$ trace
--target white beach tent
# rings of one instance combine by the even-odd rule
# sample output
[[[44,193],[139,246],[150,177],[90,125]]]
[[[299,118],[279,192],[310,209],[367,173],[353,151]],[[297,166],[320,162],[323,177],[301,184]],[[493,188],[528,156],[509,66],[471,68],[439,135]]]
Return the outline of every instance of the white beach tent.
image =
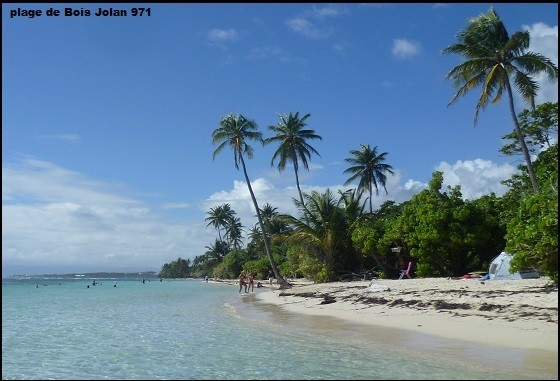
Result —
[[[509,279],[518,279],[539,278],[540,276],[539,272],[534,269],[526,269],[513,273],[510,272],[510,263],[512,256],[505,252],[501,252],[498,256],[493,259],[490,265],[488,273],[488,277],[490,280]]]

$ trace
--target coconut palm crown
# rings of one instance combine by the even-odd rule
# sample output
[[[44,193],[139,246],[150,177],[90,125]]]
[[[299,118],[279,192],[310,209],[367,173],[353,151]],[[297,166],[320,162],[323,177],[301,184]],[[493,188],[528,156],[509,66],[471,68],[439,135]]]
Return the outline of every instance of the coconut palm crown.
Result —
[[[386,185],[387,173],[394,174],[392,166],[385,163],[387,152],[377,154],[377,146],[372,148],[368,145],[361,144],[360,150],[351,150],[349,154],[353,155],[344,160],[352,165],[342,173],[351,174],[344,184],[347,185],[356,180],[359,180],[358,191],[363,191],[367,190],[369,194],[369,202],[370,214],[372,211],[372,201],[373,189],[374,187],[377,195],[379,195],[379,187],[383,187],[387,193]]]
[[[539,188],[524,137],[519,125],[514,105],[512,85],[520,96],[526,102],[534,109],[535,105],[535,99],[539,86],[532,76],[544,73],[551,82],[558,79],[558,68],[552,61],[540,54],[526,51],[529,46],[530,36],[528,31],[519,31],[510,36],[503,23],[494,9],[490,8],[487,12],[469,20],[465,28],[460,31],[457,36],[458,42],[442,50],[442,54],[458,54],[464,57],[464,61],[450,70],[444,79],[454,81],[454,86],[458,89],[449,102],[448,106],[455,104],[460,97],[465,95],[470,91],[480,86],[482,90],[475,109],[474,124],[477,124],[479,112],[484,110],[490,104],[498,103],[507,92],[510,112],[515,126],[515,130],[521,146],[533,188],[537,191]]]
[[[277,168],[281,173],[289,162],[293,164],[300,201],[303,205],[304,202],[300,185],[298,173],[300,163],[304,168],[308,170],[308,161],[313,153],[320,157],[319,153],[306,141],[311,140],[322,140],[322,137],[316,134],[314,130],[306,129],[306,120],[310,117],[309,113],[301,118],[299,116],[299,111],[294,114],[284,115],[278,115],[279,119],[277,125],[272,125],[267,128],[275,133],[275,135],[264,140],[265,144],[276,142],[280,144],[272,158],[271,165],[274,165],[275,160],[278,159],[278,163]]]

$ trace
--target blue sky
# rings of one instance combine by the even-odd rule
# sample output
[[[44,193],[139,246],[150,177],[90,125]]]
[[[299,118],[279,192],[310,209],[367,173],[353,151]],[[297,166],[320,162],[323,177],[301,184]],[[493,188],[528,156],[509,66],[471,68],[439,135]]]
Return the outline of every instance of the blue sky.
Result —
[[[300,171],[302,190],[348,189],[345,158],[363,143],[388,153],[386,159],[396,172],[386,180],[388,192],[373,198],[374,207],[389,199],[401,203],[425,188],[435,170],[443,171],[446,185],[460,184],[468,200],[492,192],[502,195],[506,189],[499,183],[513,174],[521,158],[501,156],[502,136],[514,130],[506,101],[485,109],[475,128],[473,119],[478,90],[447,107],[454,92],[451,81],[443,81],[447,72],[461,61],[459,56],[441,56],[441,50],[453,43],[468,19],[487,11],[492,4],[228,4],[136,5],[150,8],[150,16],[131,17],[132,4],[71,4],[72,9],[90,10],[93,16],[45,16],[50,7],[64,12],[65,4],[3,4],[2,21],[2,274],[87,272],[94,271],[159,271],[164,263],[203,254],[218,235],[204,220],[211,207],[229,202],[248,231],[256,222],[242,171],[235,170],[232,150],[225,150],[213,160],[212,132],[226,113],[239,113],[256,121],[264,137],[271,136],[267,126],[278,123],[278,114],[311,114],[307,126],[324,139],[312,143],[321,156],[311,156],[309,171]],[[558,4],[497,4],[493,5],[509,31],[530,30],[532,51],[539,52],[558,64]],[[275,147],[252,144],[256,154],[246,165],[260,206],[269,203],[282,212],[294,213],[295,181],[292,167],[281,173],[269,164]],[[558,86],[541,80],[538,102],[557,101]],[[127,17],[94,17],[98,7],[108,8],[128,10]],[[42,9],[40,17],[10,17],[11,9]],[[526,107],[517,100],[518,112]]]

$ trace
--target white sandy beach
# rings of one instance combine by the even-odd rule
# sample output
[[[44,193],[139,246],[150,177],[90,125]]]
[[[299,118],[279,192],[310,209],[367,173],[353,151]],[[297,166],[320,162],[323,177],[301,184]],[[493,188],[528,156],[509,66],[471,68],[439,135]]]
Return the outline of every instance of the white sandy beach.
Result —
[[[472,279],[423,278],[419,279],[361,281],[314,284],[304,280],[293,280],[291,289],[279,290],[276,285],[269,290],[257,294],[257,301],[277,305],[289,312],[336,317],[347,321],[406,330],[446,338],[510,348],[558,352],[558,289],[547,278],[536,279],[483,281]]]

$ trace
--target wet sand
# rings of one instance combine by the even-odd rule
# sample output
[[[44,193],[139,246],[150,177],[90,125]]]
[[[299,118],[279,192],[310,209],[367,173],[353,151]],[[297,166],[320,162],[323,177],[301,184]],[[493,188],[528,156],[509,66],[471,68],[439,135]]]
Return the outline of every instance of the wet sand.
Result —
[[[261,306],[261,318],[277,323],[324,330],[334,335],[340,334],[341,339],[380,343],[393,349],[423,356],[437,356],[443,358],[459,358],[483,366],[498,366],[519,369],[521,375],[546,379],[558,379],[558,288],[545,278],[517,280],[484,281],[472,279],[421,278],[421,279],[358,281],[315,284],[306,280],[292,280],[293,288],[279,291],[278,286],[255,289],[255,293],[245,294],[244,300]]]

